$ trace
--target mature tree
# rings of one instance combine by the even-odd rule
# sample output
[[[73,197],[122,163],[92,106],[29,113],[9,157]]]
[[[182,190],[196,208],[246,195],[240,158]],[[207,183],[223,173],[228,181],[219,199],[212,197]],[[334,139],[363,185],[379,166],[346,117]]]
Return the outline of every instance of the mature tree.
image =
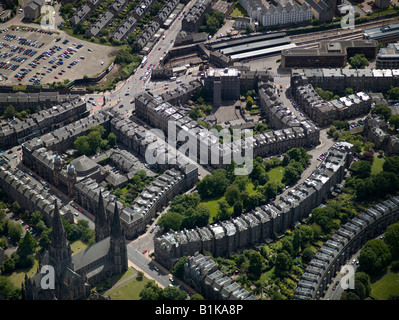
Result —
[[[163,290],[156,284],[154,280],[150,280],[145,286],[142,290],[139,295],[140,296],[140,300],[159,300],[161,294]]]
[[[285,251],[291,255],[292,257],[294,254],[294,247],[292,242],[287,239],[283,239],[282,242],[281,250],[284,251]]]
[[[354,293],[355,292],[345,291],[342,295],[340,299],[341,300],[360,300],[359,296]]]
[[[11,221],[9,221],[7,226],[8,232],[9,236],[10,234],[10,239],[15,242],[19,242],[20,238],[21,238],[21,234],[23,230],[21,225],[22,224]]]
[[[364,54],[356,54],[356,55],[350,58],[349,61],[350,64],[352,68],[361,69],[362,69],[369,65],[369,63],[367,59]]]
[[[14,117],[15,116],[17,112],[14,106],[12,105],[8,105],[10,106],[6,107],[3,113],[3,116],[6,118],[10,118],[10,119]]]
[[[181,290],[174,286],[170,287],[167,287],[164,289],[163,290],[159,297],[159,300],[184,300],[187,298],[187,294],[185,291]]]
[[[371,289],[370,276],[367,274],[363,272],[356,272],[355,275],[355,281],[358,281],[362,283],[365,289],[365,297],[367,297],[370,295]],[[356,287],[356,282],[355,284],[355,289]]]
[[[247,183],[248,185],[250,181],[248,176],[246,175],[237,175],[234,180],[234,183],[239,187],[240,191],[244,191],[246,189]]]
[[[284,171],[283,180],[286,184],[290,184],[294,182],[299,179],[304,169],[303,165],[301,163],[294,160],[291,160],[287,166],[286,166]]]
[[[180,230],[180,227],[184,218],[181,214],[174,212],[167,212],[160,217],[158,222],[159,222],[160,227],[165,231],[174,230]]]
[[[389,99],[394,100],[399,100],[399,87],[391,87],[387,92]]]
[[[229,218],[230,218],[229,205],[227,201],[223,199],[219,201],[218,202],[219,208],[216,216],[217,220],[225,220]]]
[[[193,120],[197,120],[202,117],[204,116],[204,115],[201,109],[198,106],[194,108],[189,112],[189,117],[193,119]]]
[[[172,271],[173,275],[182,280],[183,280],[184,276],[184,266],[187,261],[187,256],[184,256],[180,258],[173,267]]]
[[[76,139],[74,142],[74,146],[77,150],[79,155],[89,155],[91,154],[91,150],[90,145],[89,145],[87,136],[81,136],[77,138]]]
[[[323,230],[323,231],[327,233],[331,231],[332,229],[336,229],[338,227],[336,223],[332,220],[335,218],[335,211],[331,208],[327,206],[322,208],[319,207],[312,210],[312,215],[309,220],[310,223],[315,223],[320,226]]]
[[[284,251],[283,251],[279,253],[278,252],[275,263],[275,274],[278,276],[285,276],[292,269],[293,263],[292,259],[288,252]]]
[[[234,205],[233,212],[235,217],[236,217],[242,214],[243,208],[243,203],[241,201],[237,201]]]
[[[240,200],[240,190],[238,186],[239,185],[232,183],[234,184],[232,184],[226,188],[226,190],[224,194],[224,196],[229,205],[231,206],[235,203]]]
[[[114,147],[116,144],[116,136],[115,134],[111,132],[108,136],[108,138],[107,138],[109,146]]]
[[[256,193],[250,194],[246,191],[245,191],[241,193],[241,198],[243,205],[245,211],[249,211],[258,206],[262,197],[261,195]]]
[[[37,211],[34,211],[31,215],[30,220],[30,224],[35,226],[36,225],[41,221],[43,220],[43,216],[41,212],[36,210]]]
[[[262,256],[259,252],[253,251],[250,256],[249,263],[248,271],[252,274],[255,279],[258,279],[260,276],[262,272],[263,262],[264,258]]]
[[[22,213],[21,212],[21,207],[19,203],[15,201],[12,204],[10,209],[12,209],[10,210],[16,214]]]
[[[254,102],[253,98],[250,96],[249,95],[246,99],[246,108],[249,109],[253,106]]]
[[[376,114],[382,117],[383,117],[387,122],[390,117],[392,112],[390,107],[389,107],[385,105],[380,104],[375,106],[370,110],[371,115],[372,114]]]
[[[199,204],[196,208],[194,216],[195,218],[195,226],[202,227],[206,226],[208,224],[210,216],[210,211],[208,207],[204,204]]]
[[[51,242],[51,228],[45,228],[41,234],[39,241],[39,244],[42,251],[48,249]]]
[[[384,241],[387,244],[392,255],[392,258],[395,259],[399,258],[399,223],[395,223],[395,224],[390,225],[385,232]]]
[[[35,251],[36,245],[37,245],[35,240],[32,235],[28,232],[26,232],[24,237],[20,240],[18,248],[16,252],[17,258],[17,265],[24,268],[33,266],[34,260],[33,256]]]
[[[92,131],[87,135],[87,139],[91,152],[91,153],[95,153],[100,148],[102,144],[102,140],[101,133],[100,131]]]
[[[385,172],[389,172],[397,174],[399,173],[399,156],[395,155],[394,156],[387,158],[383,164],[383,171]]]
[[[372,163],[368,161],[364,160],[359,160],[361,161],[354,162],[352,163],[351,168],[352,171],[354,176],[358,178],[363,179],[370,177],[371,173]]]
[[[71,3],[66,3],[68,4],[63,4],[60,9],[60,14],[64,17],[68,18],[72,16],[74,12],[74,5]]]
[[[300,232],[301,247],[305,247],[305,246],[313,241],[314,237],[314,232],[311,226],[307,225],[302,225],[298,228],[299,234]]]
[[[304,249],[301,256],[304,261],[304,262],[309,263],[313,257],[314,255],[314,253],[310,247],[308,247]]]
[[[333,92],[329,91],[324,91],[324,90],[320,88],[316,88],[316,91],[320,96],[323,100],[329,101],[333,99],[334,97],[334,96]]]
[[[0,292],[3,297],[7,300],[18,300],[20,299],[21,289],[16,288],[9,278],[8,277],[0,276]]]
[[[267,201],[268,200],[269,200],[275,197],[276,197],[277,194],[279,190],[278,182],[274,181],[268,181],[265,185],[265,186],[263,190],[263,194]]]
[[[204,199],[218,196],[223,195],[227,187],[230,183],[227,175],[227,171],[223,169],[217,169],[203,178],[197,185],[197,189],[202,199]]]
[[[190,298],[190,300],[204,300],[204,297],[202,295],[195,293],[197,294],[193,294]]]
[[[20,240],[18,248],[16,252],[21,257],[26,257],[26,256],[34,254],[37,244],[35,239],[33,237],[29,232],[26,232],[23,238]]]
[[[311,157],[306,151],[304,148],[300,147],[301,148],[293,148],[287,151],[284,156],[282,164],[284,166],[288,165],[291,161],[292,160],[296,161],[301,163],[303,167],[307,166]]]
[[[383,270],[387,267],[391,260],[391,254],[388,247],[382,240],[378,239],[373,239],[368,241],[362,249],[360,253],[358,258],[361,269],[365,272],[370,275],[374,275]]]

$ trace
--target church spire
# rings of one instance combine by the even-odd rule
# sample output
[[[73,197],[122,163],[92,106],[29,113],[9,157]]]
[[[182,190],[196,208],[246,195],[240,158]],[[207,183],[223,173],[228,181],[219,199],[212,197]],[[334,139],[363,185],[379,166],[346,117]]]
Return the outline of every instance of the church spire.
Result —
[[[66,235],[64,227],[62,222],[61,215],[58,208],[57,200],[55,200],[54,203],[53,219],[52,224],[51,241],[51,245],[56,246],[62,246],[66,244]]]
[[[118,238],[122,237],[122,230],[120,220],[119,212],[117,204],[117,199],[115,198],[114,208],[114,212],[111,227],[111,237],[116,238]]]
[[[127,250],[123,230],[121,224],[117,203],[117,199],[115,199],[113,219],[112,219],[110,239],[111,248],[111,256],[113,257],[115,270],[119,273],[126,272],[128,265]]]
[[[106,210],[104,204],[104,200],[102,195],[102,191],[100,189],[99,198],[98,209],[96,213],[95,220],[95,241],[98,242],[109,236],[109,224],[107,220]]]
[[[57,277],[61,275],[66,268],[72,268],[72,252],[69,243],[66,238],[66,233],[62,222],[61,215],[58,208],[57,199],[54,202],[54,209],[52,221],[51,242],[48,249],[49,255],[49,264],[53,266],[55,270]]]

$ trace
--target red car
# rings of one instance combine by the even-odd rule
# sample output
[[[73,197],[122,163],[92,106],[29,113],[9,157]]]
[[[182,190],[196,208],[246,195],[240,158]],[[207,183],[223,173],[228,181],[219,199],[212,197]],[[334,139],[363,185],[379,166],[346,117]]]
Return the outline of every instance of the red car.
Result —
[[[147,251],[147,250],[148,249],[143,250],[142,254],[143,253],[144,255]]]

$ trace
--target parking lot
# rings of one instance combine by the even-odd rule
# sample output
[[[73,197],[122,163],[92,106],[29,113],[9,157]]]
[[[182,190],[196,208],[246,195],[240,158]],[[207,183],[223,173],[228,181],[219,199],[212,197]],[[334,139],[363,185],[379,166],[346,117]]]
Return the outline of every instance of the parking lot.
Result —
[[[64,33],[52,32],[36,28],[24,27],[11,27],[1,30],[0,38],[0,71],[1,79],[0,83],[4,85],[27,84],[50,84],[54,82],[64,82],[65,79],[71,80],[88,76],[95,76],[108,67],[112,60],[116,50],[111,47],[99,45],[84,41],[65,35]]]

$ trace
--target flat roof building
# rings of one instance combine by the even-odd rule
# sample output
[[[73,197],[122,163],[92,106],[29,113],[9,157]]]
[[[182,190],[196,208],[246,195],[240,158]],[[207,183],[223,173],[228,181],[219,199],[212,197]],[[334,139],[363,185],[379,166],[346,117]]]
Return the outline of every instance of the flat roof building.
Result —
[[[399,23],[395,23],[397,24],[386,25],[379,27],[369,29],[365,29],[363,32],[363,38],[366,39],[375,40],[379,43],[385,44],[399,41]]]

